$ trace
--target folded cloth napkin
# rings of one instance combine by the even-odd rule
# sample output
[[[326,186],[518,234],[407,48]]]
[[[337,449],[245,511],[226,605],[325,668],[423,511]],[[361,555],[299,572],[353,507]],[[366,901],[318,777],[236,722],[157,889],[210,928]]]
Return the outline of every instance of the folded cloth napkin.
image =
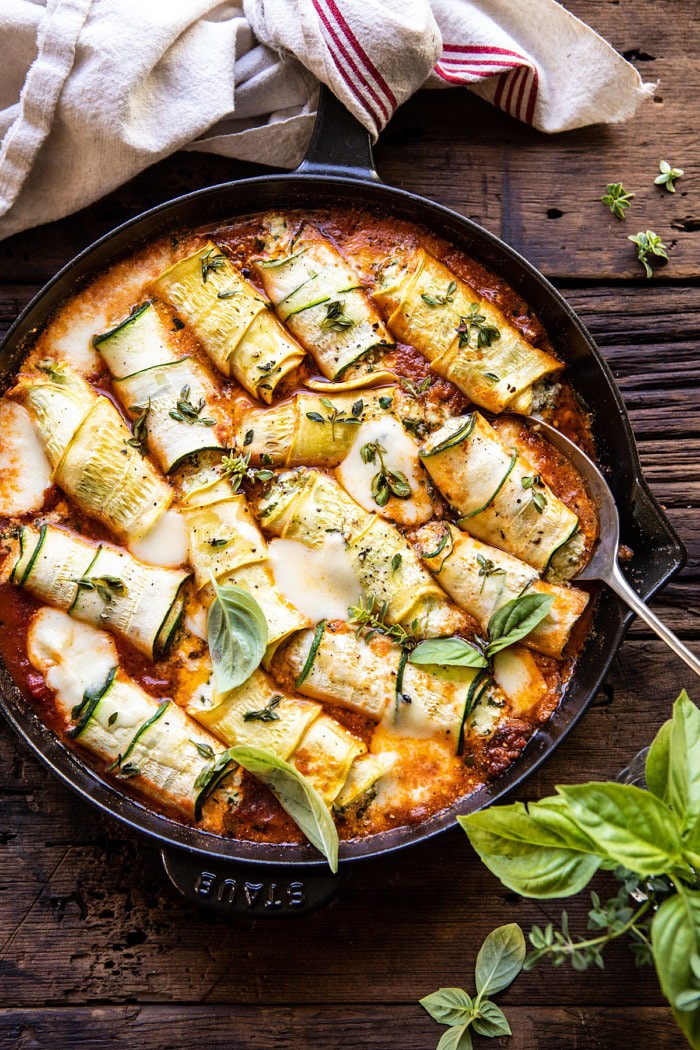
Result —
[[[105,194],[146,167],[179,149],[200,150],[286,168],[299,163],[313,126],[319,80],[327,85],[375,138],[397,107],[419,88],[463,85],[517,118],[549,133],[593,123],[621,121],[632,114],[639,100],[653,88],[600,37],[553,0],[244,0],[240,3],[217,0],[1,0],[0,136],[0,238],[73,212]]]

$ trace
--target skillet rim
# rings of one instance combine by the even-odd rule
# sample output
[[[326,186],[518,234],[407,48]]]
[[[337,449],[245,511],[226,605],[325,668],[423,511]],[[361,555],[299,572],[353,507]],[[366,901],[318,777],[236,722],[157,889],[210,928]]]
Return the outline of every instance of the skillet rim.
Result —
[[[644,479],[629,419],[608,364],[574,310],[547,278],[516,250],[471,219],[419,195],[360,177],[304,172],[264,175],[221,183],[187,193],[130,218],[79,252],[40,289],[12,324],[0,346],[0,385],[11,376],[27,351],[26,341],[48,322],[57,305],[90,278],[89,263],[106,250],[110,265],[138,247],[141,240],[164,235],[166,218],[193,205],[217,204],[226,195],[244,194],[251,189],[292,191],[290,196],[309,187],[331,195],[334,188],[358,192],[354,204],[370,209],[385,202],[394,214],[397,200],[407,212],[402,217],[451,238],[413,211],[427,211],[461,234],[455,246],[471,255],[488,254],[460,245],[460,240],[474,240],[501,255],[518,271],[516,280],[487,258],[484,264],[505,280],[541,317],[542,307],[535,308],[517,285],[533,282],[585,346],[584,355],[592,359],[616,410],[614,419],[621,430],[631,495],[639,501],[638,514],[650,516],[645,541],[651,542],[652,521],[666,542],[667,564],[642,581],[641,594],[647,600],[685,565],[686,550]],[[77,794],[124,825],[162,846],[212,860],[249,863],[262,867],[312,871],[327,870],[326,864],[310,846],[260,843],[225,838],[182,824],[119,792],[72,752],[40,719],[0,661],[0,709],[12,728],[44,765]],[[562,702],[545,725],[536,730],[520,756],[495,781],[458,800],[420,824],[402,826],[363,838],[340,842],[341,865],[380,856],[432,838],[453,826],[458,812],[470,812],[503,800],[533,774],[574,728],[597,694],[634,616],[613,594],[601,594],[594,621]],[[570,698],[584,656],[600,645],[595,628],[604,615],[612,619],[605,652],[593,657],[596,667],[583,697]],[[219,226],[240,215],[253,214],[275,204],[268,203],[242,209],[232,201],[226,217],[213,220]],[[206,225],[206,220],[174,220],[166,223],[171,229]],[[57,295],[70,276],[86,267],[77,284]],[[557,352],[562,349],[544,321]],[[304,206],[322,208],[324,201]],[[283,207],[299,206],[287,200]],[[20,720],[30,715],[27,726]]]

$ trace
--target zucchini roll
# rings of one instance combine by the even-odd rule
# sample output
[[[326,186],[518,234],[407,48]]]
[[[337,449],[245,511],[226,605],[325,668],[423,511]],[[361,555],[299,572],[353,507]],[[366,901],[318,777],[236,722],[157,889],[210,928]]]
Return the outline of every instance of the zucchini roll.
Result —
[[[359,427],[364,421],[384,416],[396,397],[396,388],[389,386],[369,390],[359,389],[346,393],[324,394],[301,391],[289,399],[269,408],[252,407],[243,414],[236,430],[235,444],[249,452],[254,462],[259,462],[262,455],[266,456],[274,467],[315,466],[335,467],[343,460],[356,440]]]
[[[60,365],[39,376],[24,376],[12,394],[29,410],[53,468],[53,480],[83,511],[100,521],[121,539],[135,539],[145,534],[172,502],[172,490],[135,446],[133,436],[109,398],[96,394],[88,384],[66,367]]]
[[[190,357],[178,358],[170,347],[167,334],[152,303],[145,303],[114,329],[93,339],[94,346],[100,352],[112,375],[114,389],[121,403],[134,421],[135,438],[147,447],[164,473],[168,473],[191,453],[227,447],[226,419],[216,408],[217,392],[204,370]]]
[[[448,594],[478,622],[485,634],[490,617],[498,608],[527,591],[554,596],[554,602],[548,615],[524,640],[525,645],[548,656],[561,658],[574,626],[588,604],[589,596],[585,591],[542,581],[532,567],[509,554],[475,539],[446,522],[432,522],[413,534],[410,541]]]
[[[529,343],[496,306],[481,296],[443,264],[422,249],[416,249],[406,254],[398,251],[382,267],[373,297],[388,315],[387,326],[398,339],[415,347],[427,358],[433,370],[453,383],[477,405],[495,413],[510,409],[527,412],[532,404],[533,384],[563,367],[554,357]]]
[[[387,623],[411,626],[422,636],[449,634],[464,627],[464,617],[426,570],[409,544],[393,525],[365,511],[332,478],[313,470],[298,470],[280,475],[272,483],[259,507],[260,524],[276,536],[299,541],[311,547],[319,548],[324,546],[330,533],[342,534],[364,601],[382,610]]]
[[[355,364],[357,372],[370,369],[369,355],[374,351],[380,352],[396,345],[364,291],[360,277],[332,243],[313,226],[306,223],[292,239],[285,221],[273,215],[268,221],[264,255],[254,262],[264,288],[280,318],[304,347],[312,354],[322,374],[330,379],[337,379]]]
[[[209,775],[212,763],[224,750],[218,739],[204,730],[170,700],[156,701],[119,668],[117,649],[107,633],[77,622],[59,610],[42,608],[33,617],[28,636],[28,658],[55,695],[55,705],[70,738],[106,764],[106,770],[129,783],[130,788],[191,820],[200,819],[207,830],[220,831],[221,811],[239,804],[240,772],[223,769],[218,776]]]
[[[24,525],[19,536],[19,552],[9,580],[42,601],[65,611],[77,619],[106,629],[124,638],[148,657],[156,658],[167,650],[183,611],[183,587],[189,572],[159,568],[143,564],[125,551],[103,544],[96,546],[75,533],[50,525],[44,525],[39,529]]]
[[[257,670],[245,683],[222,696],[210,693],[208,686],[201,689],[188,708],[188,712],[230,746],[248,744],[262,748],[289,762],[308,778],[329,805],[335,801],[346,783],[355,759],[366,752],[365,744],[324,712],[320,704],[280,691],[273,680],[261,670]]]
[[[357,711],[390,728],[392,732],[416,738],[443,738],[458,754],[464,738],[477,726],[481,736],[487,724],[491,729],[509,713],[507,698],[501,689],[481,669],[428,667],[410,664],[405,651],[383,635],[361,636],[347,624],[337,622],[332,624],[320,624],[315,631],[307,630],[295,635],[274,657],[273,672],[280,681],[293,682],[297,691],[311,698]]]
[[[205,351],[221,372],[236,379],[250,394],[267,403],[271,402],[275,388],[282,378],[298,366],[305,352],[286,332],[265,300],[213,242],[208,241],[199,251],[179,261],[158,277],[152,284],[154,294],[169,303],[189,325]]]
[[[189,532],[190,563],[193,568],[198,589],[206,588],[210,581],[210,573],[219,582],[241,587],[253,596],[262,610],[268,625],[268,654],[272,654],[279,643],[290,634],[308,625],[310,621],[287,600],[276,585],[269,559],[268,547],[242,494],[233,494],[227,482],[220,480],[199,489],[192,487],[181,510]]]
[[[554,554],[572,539],[578,527],[578,518],[544,483],[537,472],[516,448],[506,448],[495,429],[477,412],[470,415],[455,417],[431,435],[419,452],[422,461],[442,495],[460,516],[458,524],[463,529],[482,541],[512,554],[541,572],[546,570]]]

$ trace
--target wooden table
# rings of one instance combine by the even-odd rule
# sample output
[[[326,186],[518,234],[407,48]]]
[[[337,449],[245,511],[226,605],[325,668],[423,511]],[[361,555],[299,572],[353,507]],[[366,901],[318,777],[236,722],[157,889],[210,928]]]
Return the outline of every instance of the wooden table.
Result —
[[[461,832],[353,871],[343,897],[310,918],[239,928],[199,915],[167,884],[156,851],[81,803],[62,787],[2,728],[0,732],[0,944],[0,1047],[249,1048],[431,1050],[442,1032],[416,1003],[421,996],[444,984],[471,988],[473,959],[484,935],[497,924],[518,920],[524,928],[561,916],[559,902],[530,903],[506,892],[480,865]],[[700,646],[698,573],[700,554],[700,414],[698,346],[700,298],[700,150],[698,131],[700,25],[684,0],[571,0],[570,7],[631,58],[647,80],[661,79],[654,97],[627,126],[592,128],[547,138],[501,115],[465,91],[420,93],[395,117],[377,149],[378,166],[388,182],[432,197],[498,232],[550,276],[591,328],[617,376],[633,422],[647,476],[689,549],[689,565],[654,604],[680,636]],[[523,976],[500,998],[515,1031],[510,1050],[641,1047],[676,1048],[682,1044],[650,970],[635,970],[627,948],[613,946],[605,970],[582,975],[545,967]],[[586,718],[521,796],[538,799],[560,782],[612,777],[651,739],[683,684],[700,691],[683,665],[643,628],[635,626]],[[93,238],[144,208],[188,190],[255,171],[251,166],[184,153],[158,165],[79,215],[0,243],[0,318],[5,326],[48,276]],[[670,263],[647,282],[625,235],[647,228],[656,229],[670,249]],[[620,180],[637,195],[625,224],[612,218],[598,200],[607,182]],[[674,197],[651,185],[662,157],[687,170]],[[573,929],[585,927],[586,900],[568,902]]]

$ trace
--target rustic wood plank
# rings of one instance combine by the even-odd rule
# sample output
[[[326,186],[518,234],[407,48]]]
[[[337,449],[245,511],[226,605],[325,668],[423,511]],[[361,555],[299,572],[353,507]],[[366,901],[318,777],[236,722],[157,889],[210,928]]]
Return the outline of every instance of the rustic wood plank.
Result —
[[[0,831],[6,844],[0,855],[0,890],[4,904],[0,917],[0,972],[5,1002],[21,1006],[111,1001],[284,1004],[413,1002],[438,985],[462,985],[482,938],[496,925],[517,920],[525,927],[559,917],[562,902],[529,902],[506,892],[475,858],[458,828],[434,842],[354,868],[346,890],[336,902],[313,916],[270,926],[259,921],[247,930],[199,915],[166,882],[156,852],[80,802],[56,782],[3,730],[0,734]],[[622,769],[668,715],[672,701],[689,677],[683,666],[659,641],[626,641],[608,682],[587,714],[551,760],[528,783],[521,797],[534,798],[550,793],[556,783],[611,777]],[[564,971],[537,970],[521,977],[508,996],[514,1003],[555,1002],[581,1006],[637,1002],[650,1006],[662,1003],[652,972],[633,968],[627,948],[613,945],[605,974],[595,971],[580,979]],[[584,929],[586,902],[583,896],[567,903],[574,929]]]
[[[45,1046],[90,1050],[99,1044],[126,1050],[161,1050],[166,1039],[169,1050],[190,1050],[194,1042],[215,1050],[311,1050],[331,1046],[336,1050],[385,1050],[390,1041],[404,1050],[423,1050],[434,1045],[445,1028],[434,1023],[420,1007],[381,1006],[362,1009],[333,1005],[318,1008],[297,1006],[248,1008],[236,1004],[216,1007],[130,1006],[0,1011],[0,1044],[28,1050]],[[680,1037],[668,1009],[651,1007],[629,1008],[563,1008],[537,1005],[505,1007],[514,1034],[507,1044],[509,1050],[560,1050],[564,1047],[593,1050],[634,1045],[652,1045],[660,1050],[678,1050]],[[505,1045],[500,1039],[493,1047]]]

